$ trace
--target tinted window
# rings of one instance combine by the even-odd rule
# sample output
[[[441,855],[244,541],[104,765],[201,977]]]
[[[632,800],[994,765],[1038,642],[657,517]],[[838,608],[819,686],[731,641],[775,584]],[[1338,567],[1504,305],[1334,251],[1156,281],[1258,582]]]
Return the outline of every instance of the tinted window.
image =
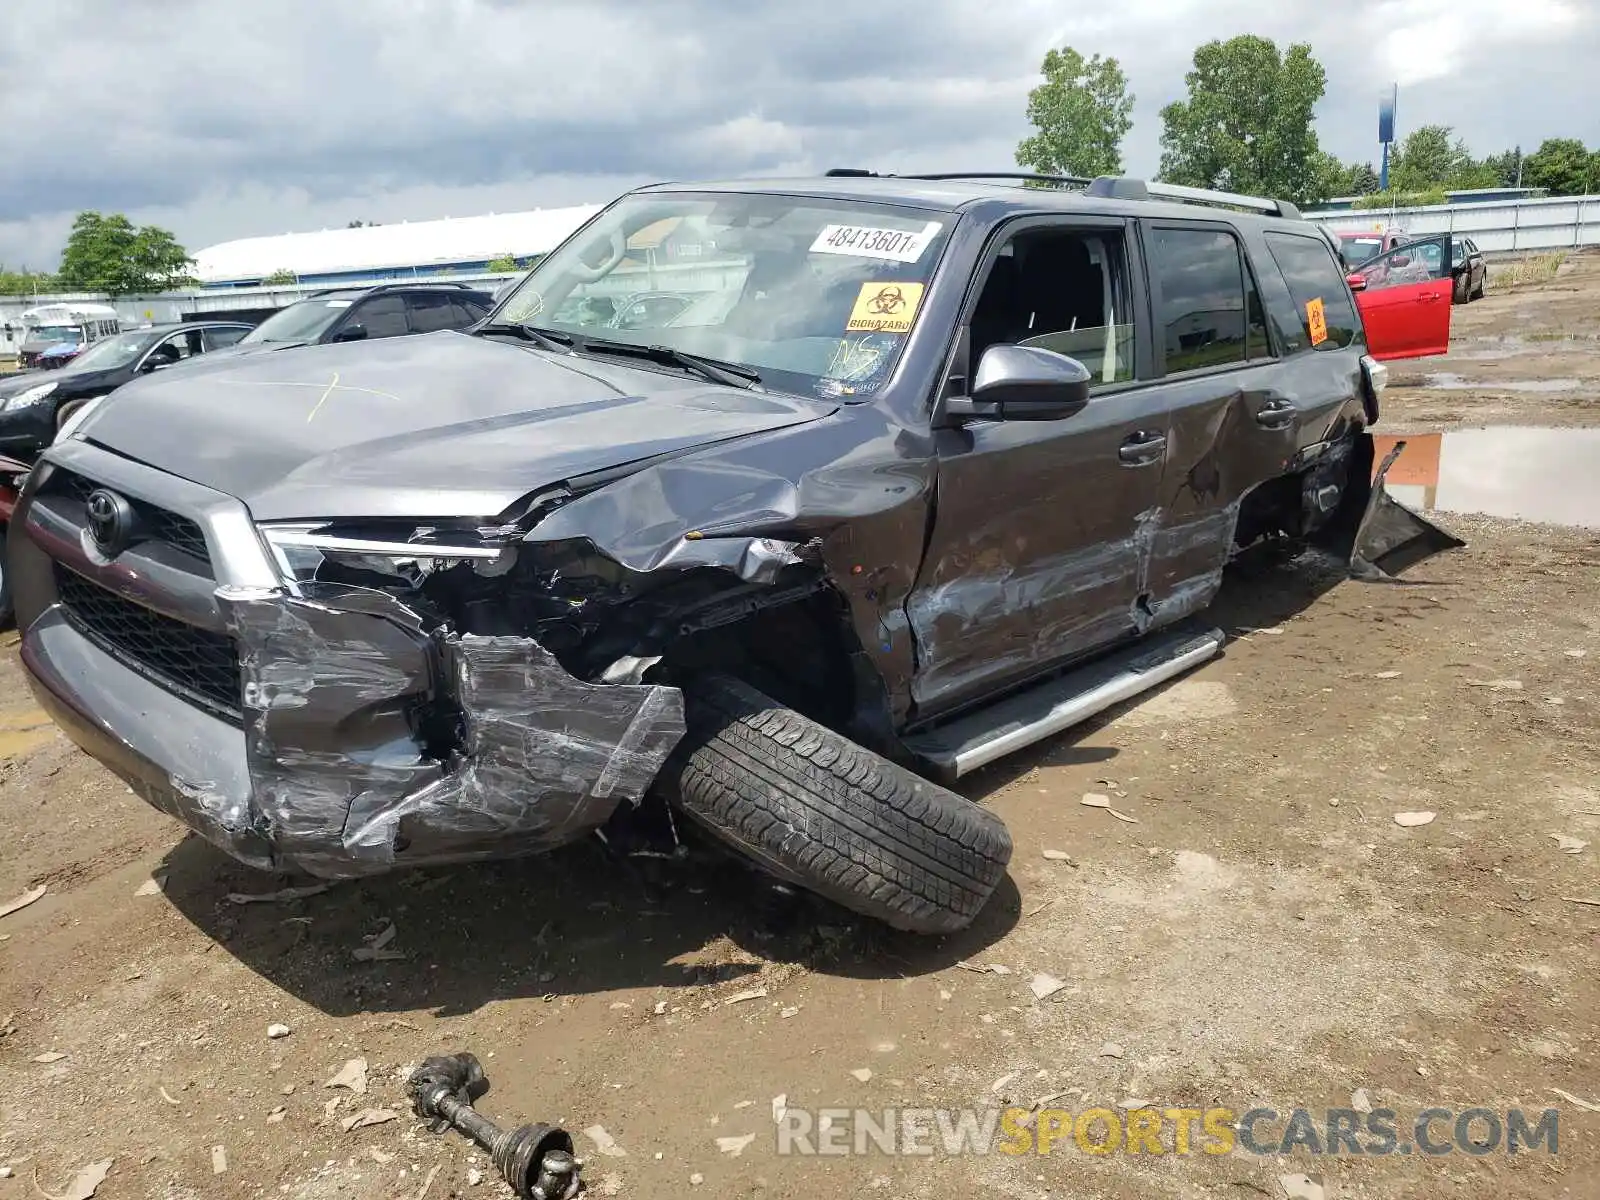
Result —
[[[443,294],[417,293],[407,296],[407,303],[411,312],[411,329],[417,333],[426,333],[458,327],[459,320],[448,296]]]
[[[473,299],[466,299],[456,298],[452,302],[456,318],[462,328],[476,323],[484,318],[489,313],[489,306]]]
[[[1168,374],[1244,361],[1248,355],[1267,353],[1264,323],[1256,291],[1246,272],[1237,240],[1229,233],[1215,230],[1157,227],[1151,239],[1151,271],[1160,290],[1161,308],[1159,317]]]
[[[368,339],[383,338],[404,335],[410,331],[407,322],[405,302],[401,296],[378,296],[362,303],[353,310],[351,322],[365,328]]]
[[[1281,272],[1294,306],[1288,311],[1273,310],[1273,318],[1288,351],[1292,353],[1312,346],[1312,317],[1319,308],[1326,335],[1315,347],[1320,350],[1341,349],[1355,340],[1359,324],[1340,268],[1329,248],[1321,239],[1288,234],[1268,233],[1265,238],[1273,260]]]
[[[246,327],[213,327],[205,330],[203,334],[206,350],[210,351],[233,346],[250,330]]]
[[[991,267],[970,322],[972,370],[988,345],[1018,344],[1049,349],[1080,361],[1092,374],[1092,389],[1133,379],[1135,333],[1125,247],[1120,231],[1036,229],[1018,235],[1004,246]]]

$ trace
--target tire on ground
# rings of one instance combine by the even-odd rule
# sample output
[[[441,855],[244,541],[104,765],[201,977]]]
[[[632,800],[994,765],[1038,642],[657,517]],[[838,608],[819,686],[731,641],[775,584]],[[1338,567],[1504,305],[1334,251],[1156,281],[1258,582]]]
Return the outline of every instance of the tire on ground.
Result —
[[[693,821],[776,876],[896,928],[921,933],[946,933],[969,926],[1004,876],[1013,848],[1008,830],[994,813],[877,755],[731,677],[713,676],[694,681],[685,690],[688,730],[662,778],[671,801]]]

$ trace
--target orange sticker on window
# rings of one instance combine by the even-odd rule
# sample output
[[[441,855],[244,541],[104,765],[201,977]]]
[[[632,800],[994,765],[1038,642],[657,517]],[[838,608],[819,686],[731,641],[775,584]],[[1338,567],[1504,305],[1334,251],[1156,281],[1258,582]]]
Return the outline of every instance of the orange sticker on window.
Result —
[[[1312,346],[1318,345],[1327,340],[1328,334],[1323,300],[1319,297],[1307,302],[1305,306],[1308,330]]]
[[[847,332],[877,332],[903,334],[909,334],[926,286],[920,283],[869,282],[862,285],[846,326]]]

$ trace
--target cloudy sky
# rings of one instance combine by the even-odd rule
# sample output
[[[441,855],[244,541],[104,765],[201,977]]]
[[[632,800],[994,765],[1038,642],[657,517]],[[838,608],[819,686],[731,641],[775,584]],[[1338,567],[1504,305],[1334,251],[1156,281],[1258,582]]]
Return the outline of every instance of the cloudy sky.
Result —
[[[839,164],[888,170],[1007,169],[1025,128],[1024,103],[1046,49],[1063,44],[1120,58],[1138,101],[1124,156],[1135,173],[1156,170],[1160,106],[1183,95],[1183,76],[1197,43],[1246,32],[1311,43],[1330,79],[1317,121],[1324,147],[1346,158],[1373,158],[1377,96],[1386,80],[1400,82],[1400,128],[1450,123],[1479,154],[1562,135],[1600,145],[1600,0],[1276,0],[1124,0],[1100,6],[1041,0],[929,0],[893,5],[785,0],[253,0],[52,0],[8,6],[0,43],[0,264],[52,267],[74,212],[90,207],[170,227],[191,250],[236,237],[343,225],[351,219],[398,221],[607,200],[630,185],[657,179],[813,171]]]

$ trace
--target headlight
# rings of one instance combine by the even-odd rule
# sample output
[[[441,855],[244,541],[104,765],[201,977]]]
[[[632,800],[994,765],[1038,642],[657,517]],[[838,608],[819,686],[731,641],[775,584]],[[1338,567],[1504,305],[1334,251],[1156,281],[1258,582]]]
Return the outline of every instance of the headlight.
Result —
[[[324,566],[375,574],[415,587],[436,572],[467,564],[479,575],[496,576],[508,572],[516,561],[516,546],[505,539],[515,531],[441,526],[421,526],[403,537],[366,536],[357,531],[326,525],[263,525],[260,530],[288,582],[305,582],[325,577]]]
[[[55,391],[58,384],[52,381],[40,384],[23,391],[5,401],[0,407],[0,411],[13,411],[30,407],[42,401]]]

